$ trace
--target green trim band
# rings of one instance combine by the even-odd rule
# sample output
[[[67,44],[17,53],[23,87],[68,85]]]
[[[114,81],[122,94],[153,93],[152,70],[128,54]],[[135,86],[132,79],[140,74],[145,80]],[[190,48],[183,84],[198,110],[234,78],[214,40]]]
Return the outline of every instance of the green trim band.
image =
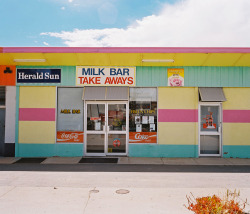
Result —
[[[51,157],[55,156],[66,157],[81,157],[84,155],[83,152],[83,148],[84,148],[83,144],[18,144],[19,150],[18,148],[18,153],[16,153],[16,157]]]
[[[247,145],[239,145],[241,146],[235,145],[224,145],[223,148],[223,158],[250,158],[250,144],[249,146]]]
[[[149,144],[129,144],[129,157],[178,157],[182,158],[187,157],[198,157],[198,145],[161,145],[155,144],[157,145]]]

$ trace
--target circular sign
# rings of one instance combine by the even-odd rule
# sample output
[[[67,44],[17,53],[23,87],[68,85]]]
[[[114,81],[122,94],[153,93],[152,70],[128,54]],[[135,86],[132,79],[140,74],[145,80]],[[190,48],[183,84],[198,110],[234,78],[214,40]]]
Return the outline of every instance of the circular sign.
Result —
[[[116,147],[120,147],[121,143],[119,138],[115,138],[113,142],[113,146]]]

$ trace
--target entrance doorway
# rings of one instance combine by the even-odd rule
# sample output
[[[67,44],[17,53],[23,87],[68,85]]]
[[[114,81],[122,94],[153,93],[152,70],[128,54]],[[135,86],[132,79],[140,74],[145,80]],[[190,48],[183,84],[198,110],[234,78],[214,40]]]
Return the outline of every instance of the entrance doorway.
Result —
[[[128,101],[85,101],[84,130],[84,150],[86,156],[98,156],[127,155],[128,149],[128,131],[129,127],[128,108]]]
[[[222,151],[221,146],[222,121],[221,110],[221,104],[219,103],[203,103],[199,105],[199,156],[221,156]]]

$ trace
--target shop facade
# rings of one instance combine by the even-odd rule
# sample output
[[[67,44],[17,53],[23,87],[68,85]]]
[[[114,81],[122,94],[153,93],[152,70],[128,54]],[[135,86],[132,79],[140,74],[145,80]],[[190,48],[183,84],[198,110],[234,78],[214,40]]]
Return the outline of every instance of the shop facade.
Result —
[[[2,144],[11,143],[16,157],[89,156],[167,157],[192,157],[213,156],[229,158],[250,158],[250,49],[224,48],[211,49],[193,48],[188,49],[168,48],[159,49],[155,48],[92,48],[6,48],[4,55],[8,60],[4,61],[2,67],[12,66],[15,80],[12,86],[1,86],[1,101],[0,110],[13,116],[2,116],[8,121],[8,131],[4,130],[5,136]]]

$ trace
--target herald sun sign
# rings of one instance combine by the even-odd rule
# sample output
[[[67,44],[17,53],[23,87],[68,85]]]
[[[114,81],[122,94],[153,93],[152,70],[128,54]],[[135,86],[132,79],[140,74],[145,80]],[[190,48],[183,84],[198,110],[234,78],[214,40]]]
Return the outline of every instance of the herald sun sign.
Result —
[[[89,67],[77,66],[76,69],[76,85],[81,86],[85,85],[106,86],[135,86],[135,72],[136,68],[134,67]]]

